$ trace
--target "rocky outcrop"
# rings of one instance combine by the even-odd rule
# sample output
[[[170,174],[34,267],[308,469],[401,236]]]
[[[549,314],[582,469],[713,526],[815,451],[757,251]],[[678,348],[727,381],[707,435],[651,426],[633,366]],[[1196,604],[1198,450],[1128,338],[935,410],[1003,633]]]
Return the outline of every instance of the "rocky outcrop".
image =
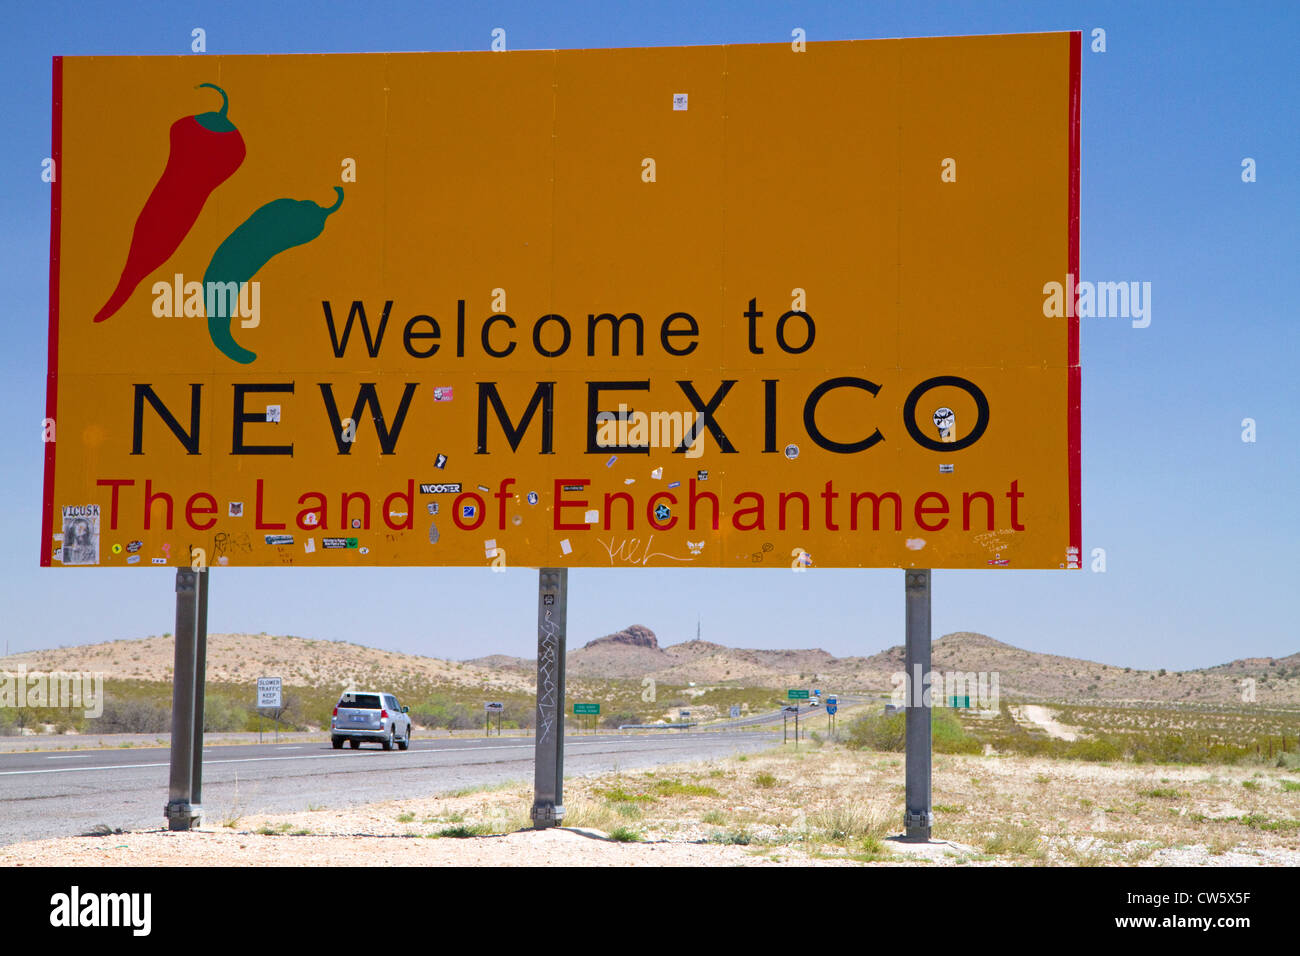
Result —
[[[624,646],[644,648],[656,651],[660,649],[655,633],[647,627],[640,625],[631,625],[615,633],[601,637],[587,643],[583,649],[588,650],[594,648],[609,646]]]

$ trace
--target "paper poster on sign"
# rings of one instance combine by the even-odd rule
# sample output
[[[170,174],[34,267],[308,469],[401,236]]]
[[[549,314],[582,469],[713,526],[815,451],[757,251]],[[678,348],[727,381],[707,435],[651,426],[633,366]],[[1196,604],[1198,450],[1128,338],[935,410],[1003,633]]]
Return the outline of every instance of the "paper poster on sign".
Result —
[[[65,565],[95,565],[99,563],[100,514],[98,504],[79,506],[65,506],[62,510],[62,535],[61,562]]]

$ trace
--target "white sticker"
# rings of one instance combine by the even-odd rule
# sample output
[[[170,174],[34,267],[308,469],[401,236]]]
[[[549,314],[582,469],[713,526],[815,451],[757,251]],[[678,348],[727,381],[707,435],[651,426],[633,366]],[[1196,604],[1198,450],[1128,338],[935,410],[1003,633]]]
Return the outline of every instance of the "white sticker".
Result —
[[[656,480],[661,479],[663,471],[663,467],[659,467],[652,470],[651,474],[651,478]]]
[[[369,553],[369,548],[364,546],[359,548],[359,554],[365,555]]]
[[[948,473],[954,473],[954,464],[939,464],[939,472],[947,474]]]
[[[307,538],[304,544],[305,553],[309,554],[316,552],[314,538]]]
[[[486,558],[491,558],[495,556],[497,544],[495,539],[485,539],[484,543],[485,555]]]
[[[560,543],[561,550],[563,554],[567,555],[571,553],[572,549],[570,542],[567,538],[561,540]]]
[[[268,405],[266,408],[266,421],[278,423],[281,419],[281,405]]]
[[[688,108],[688,94],[684,93],[678,93],[673,95],[673,107],[674,111],[686,111]]]
[[[625,478],[624,481],[625,485],[630,485],[635,482],[635,478]]]
[[[911,550],[921,550],[925,545],[925,540],[920,538],[910,538],[905,541],[905,546]]]
[[[588,524],[593,524],[599,522],[599,514],[598,510],[586,510],[584,520]]]

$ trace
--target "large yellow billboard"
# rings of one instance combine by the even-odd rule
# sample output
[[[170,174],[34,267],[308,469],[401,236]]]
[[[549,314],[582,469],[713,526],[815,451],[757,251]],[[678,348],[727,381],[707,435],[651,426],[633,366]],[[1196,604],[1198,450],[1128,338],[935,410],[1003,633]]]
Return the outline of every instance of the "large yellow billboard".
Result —
[[[1045,315],[1044,286],[1077,275],[1079,36],[1063,34],[618,50],[203,57],[69,57],[55,59],[50,351],[42,564],[69,566],[425,565],[1034,568],[1075,567],[1080,546],[1078,320]]]

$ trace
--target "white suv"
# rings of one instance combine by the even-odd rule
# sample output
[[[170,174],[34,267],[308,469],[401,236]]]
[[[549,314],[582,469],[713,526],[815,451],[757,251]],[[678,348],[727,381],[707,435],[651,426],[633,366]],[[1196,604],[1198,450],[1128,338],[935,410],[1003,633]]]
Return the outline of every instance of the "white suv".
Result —
[[[364,741],[379,742],[385,750],[392,750],[395,744],[403,752],[409,748],[412,723],[408,715],[409,708],[400,705],[396,697],[390,693],[366,691],[344,691],[334,709],[331,724],[331,741],[334,749],[341,749],[346,741],[355,749]]]

